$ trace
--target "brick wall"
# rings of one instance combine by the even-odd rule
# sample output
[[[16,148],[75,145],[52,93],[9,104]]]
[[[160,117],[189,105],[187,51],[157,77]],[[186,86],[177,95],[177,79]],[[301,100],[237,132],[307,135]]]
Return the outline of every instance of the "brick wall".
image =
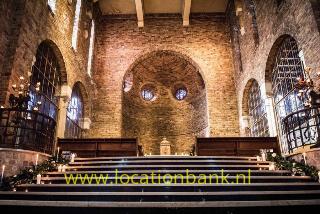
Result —
[[[12,1],[1,1],[0,6],[0,22],[4,30],[0,35],[0,47],[2,51],[0,57],[0,62],[3,60],[1,72],[1,92],[0,101],[2,105],[7,99],[10,92],[11,84],[17,81],[18,77],[22,75],[27,76],[31,69],[33,60],[37,50],[38,45],[43,41],[48,40],[55,44],[57,50],[61,56],[60,64],[63,74],[66,78],[65,84],[69,85],[72,89],[73,84],[78,81],[82,82],[87,87],[91,87],[90,79],[87,74],[87,58],[88,54],[89,38],[85,38],[85,30],[90,36],[91,21],[86,12],[92,8],[91,2],[83,0],[78,39],[78,48],[75,52],[71,47],[71,40],[75,7],[76,1],[71,4],[66,1],[57,1],[56,10],[54,14],[49,10],[46,0],[32,0],[28,1],[14,0]],[[92,90],[87,90],[89,94]]]
[[[26,167],[28,167],[36,164],[36,157],[38,153],[38,162],[39,164],[48,159],[49,155],[44,154],[31,151],[24,150],[8,149],[4,149],[0,148],[0,165],[2,170],[2,165],[5,165],[5,170],[4,175],[5,177],[9,176],[14,175],[20,172],[20,170]]]
[[[229,30],[223,17],[199,17],[196,19],[191,19],[191,25],[187,28],[182,27],[181,20],[179,17],[162,18],[154,18],[150,17],[145,20],[145,27],[139,29],[135,19],[123,19],[107,17],[101,17],[97,22],[93,77],[98,89],[94,101],[94,111],[91,136],[101,136],[108,137],[120,136],[122,127],[121,123],[122,113],[122,84],[124,75],[139,58],[153,51],[160,50],[165,50],[174,51],[189,58],[198,66],[206,85],[206,91],[208,110],[208,117],[211,136],[237,136],[239,133],[237,110],[237,104],[234,85],[231,45],[229,34]],[[178,114],[174,119],[177,120],[181,119]]]
[[[284,1],[284,3],[278,7],[276,1],[262,1],[256,0],[254,2],[256,10],[256,19],[259,36],[259,45],[255,44],[253,39],[252,24],[252,16],[248,13],[246,4],[244,4],[243,12],[239,15],[244,19],[243,25],[245,30],[245,35],[239,35],[240,52],[233,52],[238,57],[234,60],[242,59],[241,63],[243,67],[243,72],[237,72],[236,77],[235,85],[237,93],[239,116],[242,116],[242,103],[243,95],[247,82],[251,79],[256,79],[261,86],[262,93],[266,92],[265,82],[266,68],[269,54],[271,51],[272,47],[279,37],[286,34],[291,36],[296,39],[299,49],[303,50],[305,58],[306,65],[315,70],[312,76],[319,86],[320,82],[315,73],[320,71],[320,37],[317,22],[314,15],[316,11],[314,9],[317,7],[311,5],[309,1],[297,0]],[[239,20],[240,16],[232,19],[229,19],[231,26],[234,25],[235,20]],[[242,1],[245,3],[249,1]]]

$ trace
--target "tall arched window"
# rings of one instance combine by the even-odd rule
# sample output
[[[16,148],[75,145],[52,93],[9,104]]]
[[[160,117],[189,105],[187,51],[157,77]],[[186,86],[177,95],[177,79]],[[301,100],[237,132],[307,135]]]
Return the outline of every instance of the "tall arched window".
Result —
[[[250,122],[250,136],[255,137],[268,137],[269,135],[269,129],[267,115],[264,101],[261,96],[261,92],[257,81],[253,81],[251,87],[249,88],[248,101],[249,115],[251,119]]]
[[[83,97],[82,97],[79,84],[76,84],[73,88],[71,99],[68,106],[67,111],[66,125],[65,132],[65,137],[68,138],[81,138],[82,132],[81,124],[80,123],[83,118],[84,106],[83,101]]]
[[[298,91],[294,87],[297,81],[297,78],[305,76],[303,63],[299,55],[299,50],[296,42],[293,37],[287,36],[282,42],[279,47],[277,53],[272,72],[272,81],[273,95],[275,106],[275,110],[277,118],[278,126],[280,129],[280,137],[283,151],[286,152],[288,151],[288,145],[286,136],[284,134],[284,129],[282,121],[286,116],[296,111],[304,109],[304,100],[298,96]]]
[[[44,42],[39,45],[36,56],[36,61],[32,67],[32,72],[30,80],[30,101],[28,106],[29,110],[33,109],[38,104],[36,103],[41,103],[39,111],[40,112],[56,120],[58,111],[58,102],[56,94],[60,89],[61,81],[61,74],[59,68],[58,61],[54,52],[51,46],[45,42]],[[37,83],[40,83],[39,94],[36,93]]]

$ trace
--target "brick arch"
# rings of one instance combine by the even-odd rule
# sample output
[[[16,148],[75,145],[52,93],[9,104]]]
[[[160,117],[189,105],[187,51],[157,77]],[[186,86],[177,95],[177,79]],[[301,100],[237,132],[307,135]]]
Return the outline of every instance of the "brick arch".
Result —
[[[259,87],[261,87],[259,83],[256,79],[252,78],[248,80],[245,87],[243,92],[242,103],[242,116],[248,116],[249,114],[249,108],[248,104],[249,98],[249,91],[253,83],[256,82],[258,83]]]
[[[124,77],[137,65],[148,58],[149,58],[159,53],[160,52],[166,53],[170,53],[180,57],[181,58],[185,60],[189,63],[195,67],[201,76],[203,80],[205,85],[207,85],[207,80],[202,68],[199,65],[190,55],[186,50],[176,47],[171,48],[173,47],[163,46],[165,47],[150,49],[152,50],[148,49],[148,50],[143,52],[138,55],[130,65],[125,72]]]
[[[92,108],[90,100],[88,93],[88,92],[85,86],[81,81],[76,81],[78,82],[75,82],[72,88],[72,92],[74,88],[77,87],[81,90],[80,91],[82,97],[84,108],[83,107],[84,112],[83,113],[83,117],[86,117],[91,118],[92,112]]]
[[[51,47],[55,55],[58,62],[60,75],[61,75],[61,85],[67,84],[68,81],[67,74],[64,57],[63,56],[59,48],[55,42],[49,39],[48,39],[41,41],[37,47],[38,47],[42,44],[45,44]]]
[[[137,137],[147,153],[151,152],[157,155],[160,141],[164,136],[171,142],[173,147],[172,151],[177,152],[190,152],[196,136],[205,136],[209,128],[209,122],[208,118],[206,85],[200,73],[200,69],[193,60],[178,52],[169,50],[158,50],[141,55],[129,68],[126,72],[123,78],[122,102],[122,125],[121,132],[123,137]],[[184,100],[179,101],[175,96],[176,89],[185,87],[187,94]],[[144,88],[150,89],[156,95],[150,100],[144,100],[141,94]]]
[[[275,60],[277,56],[278,51],[284,40],[289,37],[293,38],[296,42],[299,48],[299,46],[297,40],[295,37],[289,34],[283,34],[276,39],[271,48],[269,52],[268,57],[266,62],[265,73],[265,79],[266,85],[270,85],[272,82],[272,71],[275,64]],[[266,87],[266,93],[267,95],[271,95],[273,94],[272,89],[272,87]]]

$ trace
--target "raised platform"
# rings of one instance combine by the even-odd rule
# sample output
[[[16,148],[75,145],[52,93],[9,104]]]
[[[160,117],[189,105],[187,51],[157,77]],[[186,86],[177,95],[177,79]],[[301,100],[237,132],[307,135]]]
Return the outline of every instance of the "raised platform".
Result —
[[[223,212],[233,210],[239,211],[243,210],[247,211],[254,207],[262,212],[281,207],[285,210],[294,210],[298,207],[305,207],[320,206],[320,184],[311,180],[309,176],[292,176],[290,171],[269,171],[269,162],[257,161],[256,157],[220,156],[148,156],[146,157],[115,157],[79,158],[67,168],[67,172],[51,172],[42,176],[42,184],[29,184],[17,186],[17,192],[0,192],[0,205],[17,210],[21,208],[43,210],[47,211],[46,207],[50,207],[50,211],[63,209],[82,212],[92,210],[97,211],[103,208],[114,211],[127,213],[133,211],[141,213],[151,213],[146,208],[154,208],[165,213],[184,212],[188,213],[187,208],[197,208],[205,213],[213,209]],[[96,177],[109,175],[105,183],[101,180],[97,183]],[[82,181],[85,176],[96,175],[89,184],[88,180]],[[78,175],[77,181],[69,180],[69,184],[66,184],[66,177],[70,178],[71,174],[75,179]],[[169,181],[169,175],[177,175],[174,183]],[[154,178],[150,175],[155,172]],[[228,182],[222,182],[226,178]]]

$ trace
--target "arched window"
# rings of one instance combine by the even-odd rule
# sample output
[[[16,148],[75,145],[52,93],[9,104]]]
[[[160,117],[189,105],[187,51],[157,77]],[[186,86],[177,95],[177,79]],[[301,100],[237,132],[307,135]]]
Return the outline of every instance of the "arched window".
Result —
[[[73,89],[71,97],[67,110],[67,116],[66,120],[65,137],[68,138],[81,138],[82,131],[81,124],[80,125],[82,118],[83,120],[83,108],[84,110],[83,98],[81,94],[80,88],[78,84],[76,84]]]
[[[28,107],[29,111],[35,108],[39,102],[41,104],[38,111],[56,120],[58,111],[58,102],[56,94],[60,89],[61,81],[61,76],[57,59],[53,50],[45,41],[39,45],[36,56],[36,61],[32,67],[32,72],[30,80],[30,101]],[[40,93],[36,93],[38,83],[40,83],[39,92]]]
[[[248,101],[249,115],[251,119],[250,120],[250,136],[255,137],[268,137],[269,135],[269,129],[268,122],[265,105],[264,101],[261,96],[261,92],[257,81],[254,81],[249,89],[248,96],[249,96]]]
[[[296,83],[298,77],[305,77],[303,63],[299,55],[299,50],[296,42],[293,38],[288,36],[281,43],[277,53],[272,72],[272,78],[273,98],[274,98],[276,117],[277,115],[278,126],[280,129],[282,147],[284,152],[288,151],[287,137],[284,134],[284,129],[282,121],[286,116],[296,111],[304,109],[304,100],[298,96],[298,92],[294,86]]]

